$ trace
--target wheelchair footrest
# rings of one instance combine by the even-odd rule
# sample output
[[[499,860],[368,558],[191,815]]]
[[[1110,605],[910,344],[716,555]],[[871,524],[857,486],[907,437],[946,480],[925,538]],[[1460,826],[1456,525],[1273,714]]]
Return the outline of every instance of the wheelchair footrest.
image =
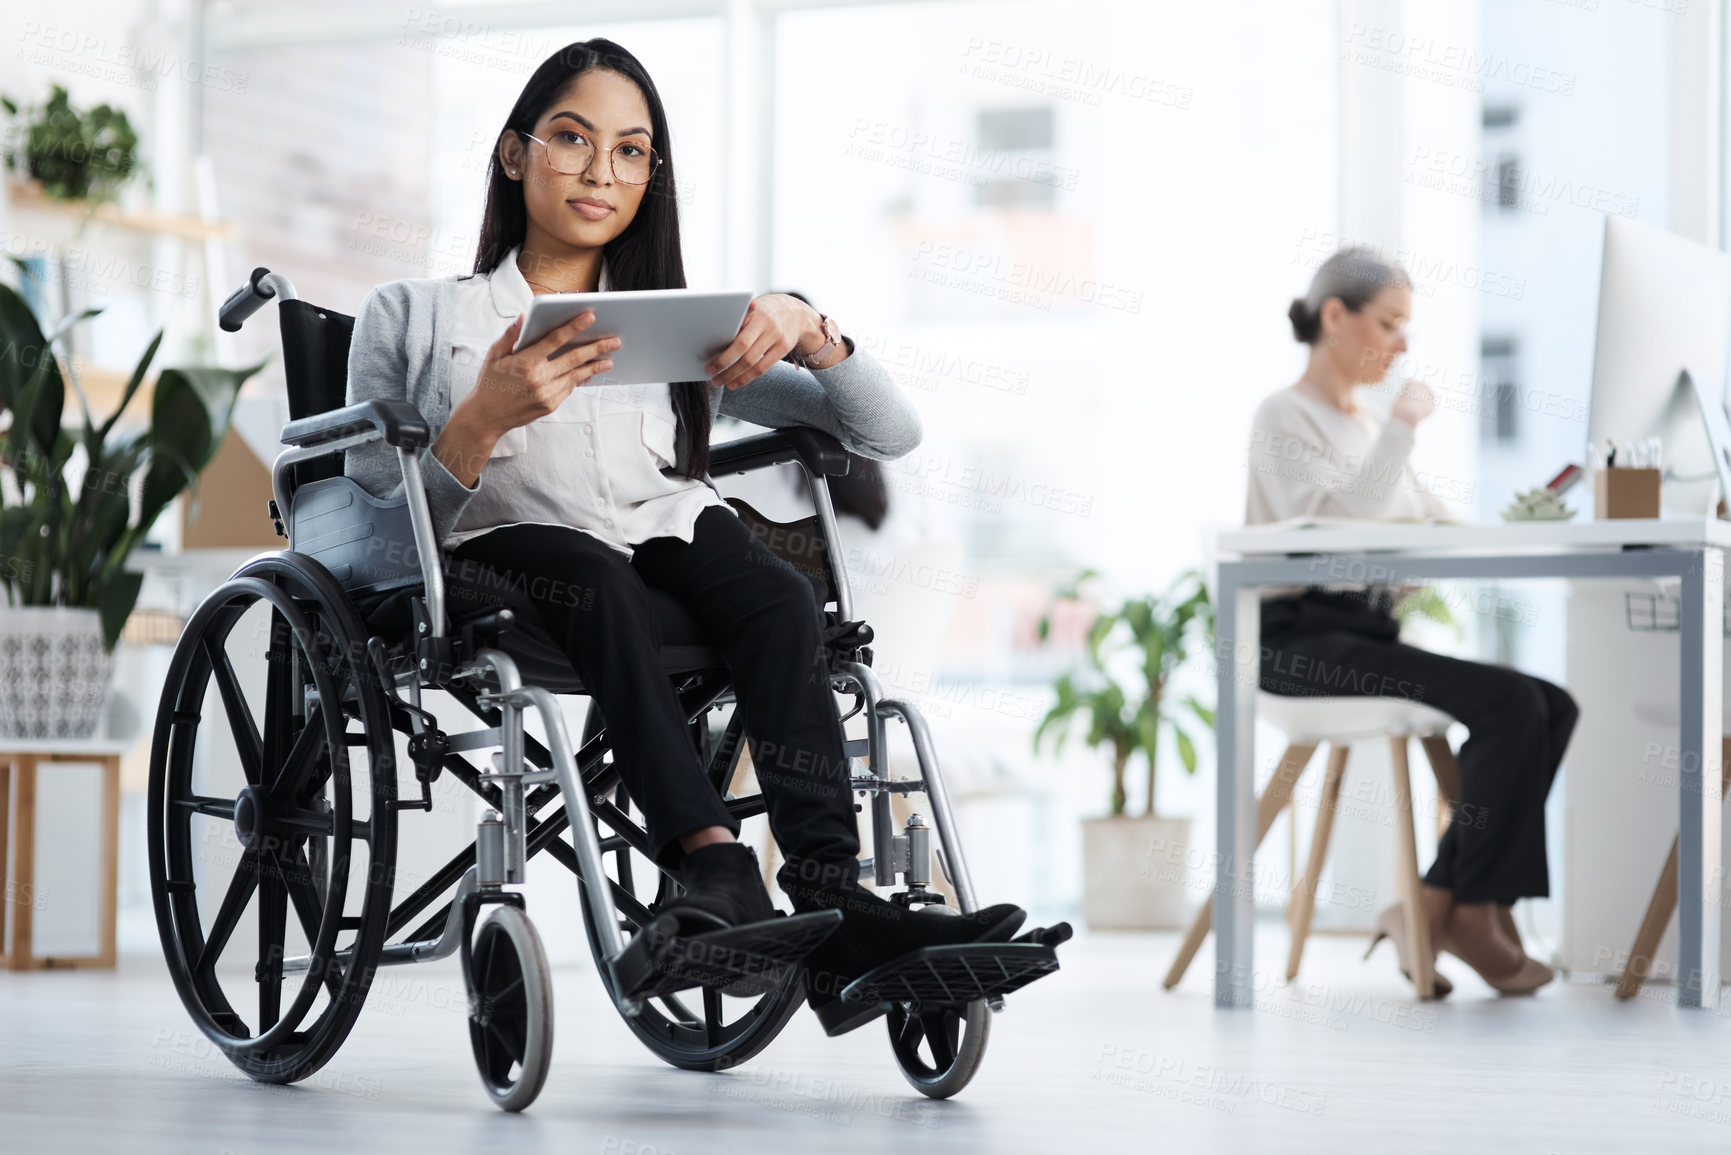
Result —
[[[841,998],[851,1002],[884,1003],[958,1007],[980,1000],[1003,996],[1059,969],[1055,946],[1070,936],[1067,923],[1046,931],[1032,931],[1011,942],[966,944],[923,948],[900,957],[863,974],[841,991]]]
[[[631,941],[613,966],[621,998],[651,998],[694,987],[711,987],[729,995],[750,997],[767,993],[783,980],[789,968],[798,964],[841,924],[841,911],[824,910],[687,936],[677,934],[677,921],[666,915],[647,924]]]

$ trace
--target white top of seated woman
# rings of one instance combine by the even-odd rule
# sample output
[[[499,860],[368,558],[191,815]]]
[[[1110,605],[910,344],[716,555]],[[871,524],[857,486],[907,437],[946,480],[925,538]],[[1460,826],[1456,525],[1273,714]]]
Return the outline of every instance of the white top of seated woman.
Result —
[[[711,505],[730,509],[710,485],[675,473],[677,420],[667,383],[578,387],[553,413],[506,433],[496,445],[486,467],[487,482],[464,507],[444,545],[448,548],[496,528],[526,524],[565,525],[586,532],[628,555],[634,545],[658,536],[692,540],[696,518]],[[461,294],[451,349],[451,405],[454,410],[473,390],[488,349],[511,321],[528,308],[534,294],[518,268],[514,248],[490,275],[476,275]],[[598,291],[609,289],[608,269],[603,260]]]

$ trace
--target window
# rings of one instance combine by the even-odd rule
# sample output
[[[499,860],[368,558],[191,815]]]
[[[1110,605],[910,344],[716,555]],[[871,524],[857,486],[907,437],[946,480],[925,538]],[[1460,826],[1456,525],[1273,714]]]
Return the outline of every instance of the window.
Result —
[[[1517,106],[1488,104],[1483,109],[1481,120],[1482,126],[1487,131],[1513,128],[1520,118]]]
[[[977,118],[977,133],[981,148],[996,151],[1050,151],[1054,146],[1055,135],[1054,112],[1050,106],[1037,108],[981,111]]]
[[[1521,187],[1522,173],[1521,162],[1518,156],[1507,155],[1500,158],[1495,169],[1496,192],[1495,204],[1501,211],[1515,211],[1521,207]]]
[[[1485,440],[1500,443],[1512,443],[1518,439],[1520,403],[1518,380],[1518,340],[1507,336],[1485,336],[1481,342],[1481,397],[1485,403],[1483,410],[1483,436]]]
[[[1488,166],[1487,176],[1489,187],[1485,189],[1484,202],[1503,212],[1519,211],[1522,207],[1521,188],[1523,176],[1523,165],[1520,155],[1511,149],[1513,131],[1520,119],[1519,109],[1513,105],[1486,104],[1481,115],[1485,153],[1499,152],[1497,160]]]
[[[1055,205],[1057,188],[1062,181],[1061,170],[1055,167],[1055,110],[1048,107],[982,111],[977,115],[976,134],[984,180],[976,186],[976,204],[1000,207],[1051,208]]]

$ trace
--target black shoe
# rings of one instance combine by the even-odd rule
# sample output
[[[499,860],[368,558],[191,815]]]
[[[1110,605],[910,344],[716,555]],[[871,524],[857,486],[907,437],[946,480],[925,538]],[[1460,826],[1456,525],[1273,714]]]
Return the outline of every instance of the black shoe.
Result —
[[[750,847],[734,842],[708,844],[686,854],[678,867],[678,877],[686,893],[661,905],[659,914],[675,916],[680,934],[688,936],[772,919],[778,917],[763,883],[758,860]]]
[[[937,906],[913,910],[891,903],[855,883],[832,883],[817,887],[799,887],[784,879],[798,910],[840,909],[844,915],[841,927],[806,957],[808,1003],[830,1037],[848,1032],[887,1012],[888,1005],[842,1001],[840,993],[859,976],[895,958],[926,947],[1009,941],[1025,920],[1025,911],[1012,904],[999,904],[965,916]]]

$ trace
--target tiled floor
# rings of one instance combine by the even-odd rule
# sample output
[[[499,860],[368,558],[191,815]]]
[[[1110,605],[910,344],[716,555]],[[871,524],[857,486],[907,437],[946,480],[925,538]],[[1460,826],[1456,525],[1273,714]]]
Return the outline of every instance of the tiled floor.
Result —
[[[384,973],[354,1034],[332,1063],[307,1083],[289,1089],[248,1083],[190,1025],[155,955],[132,952],[117,973],[0,974],[0,1152],[188,1153],[471,1151],[698,1155],[711,1152],[944,1152],[1437,1151],[1633,1152],[1731,1150],[1731,1017],[1675,1010],[1670,989],[1618,1006],[1607,987],[1557,984],[1530,1000],[1499,1000],[1451,959],[1443,963],[1459,987],[1447,1003],[1420,1006],[1408,999],[1389,952],[1360,964],[1358,942],[1316,937],[1295,987],[1267,982],[1257,1011],[1217,1012],[1211,1004],[1206,953],[1177,992],[1159,990],[1173,936],[1083,936],[1062,949],[1064,970],[1017,995],[995,1020],[988,1054],[977,1080],[952,1102],[925,1101],[902,1082],[880,1024],[828,1041],[804,1012],[758,1060],[722,1075],[689,1074],[662,1066],[628,1035],[587,968],[556,971],[557,1039],[553,1070],[543,1097],[522,1117],[490,1107],[470,1066],[459,974],[452,963]],[[1258,938],[1262,966],[1277,967],[1284,935],[1271,923]]]

